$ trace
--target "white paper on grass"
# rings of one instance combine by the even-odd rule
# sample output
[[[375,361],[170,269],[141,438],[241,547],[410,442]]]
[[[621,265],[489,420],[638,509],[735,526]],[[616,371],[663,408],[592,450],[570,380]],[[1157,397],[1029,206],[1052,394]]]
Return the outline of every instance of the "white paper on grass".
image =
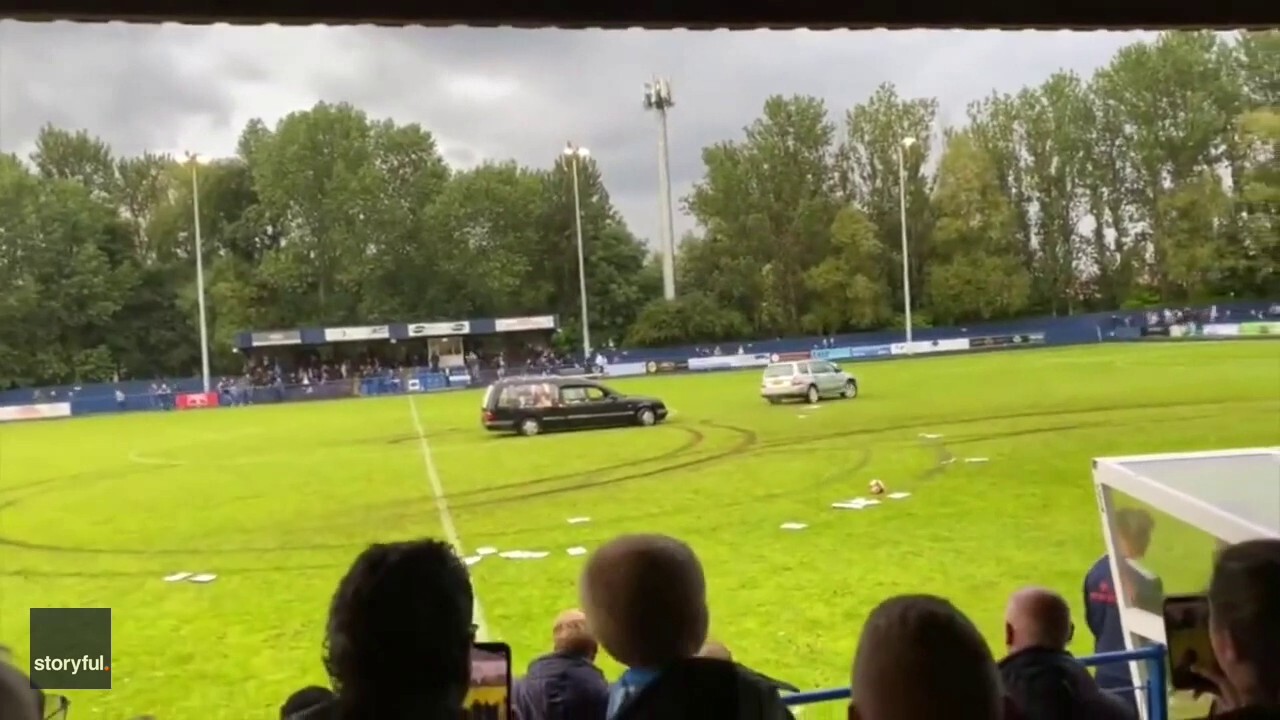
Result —
[[[581,556],[587,554],[587,549],[583,547],[571,547],[566,550],[566,553],[571,556]]]
[[[793,522],[787,522],[780,525],[780,529],[785,530],[801,530],[806,528],[807,524],[803,523]]]
[[[217,578],[216,574],[207,574],[201,574],[193,575],[187,579],[191,582],[204,584],[212,582]]]
[[[838,509],[862,510],[868,507],[873,507],[880,504],[879,500],[857,497],[843,502],[832,503],[832,507]]]
[[[165,582],[178,582],[189,578],[194,574],[189,572],[177,572],[163,578]]]
[[[574,517],[567,520],[568,524],[580,524],[590,522],[591,518],[589,517]]]
[[[550,552],[542,551],[533,551],[516,550],[512,551],[499,552],[499,556],[508,559],[540,559],[548,556]]]
[[[476,549],[475,554],[481,556],[491,555],[498,553],[497,549],[492,547],[481,547]]]
[[[910,496],[910,493],[906,492],[895,492],[888,495],[887,497],[891,499],[896,500],[903,499]]]
[[[974,458],[966,458],[965,461],[967,463],[984,463],[988,462],[988,458],[982,457],[978,457]]]
[[[949,465],[954,463],[955,462],[955,458],[949,458],[940,462],[941,465]]]
[[[922,433],[918,436],[923,439],[939,439],[943,437],[943,435],[939,434]]]
[[[471,566],[476,564],[482,560],[484,556],[476,555],[474,556],[469,556],[464,558],[464,562],[467,566]]]

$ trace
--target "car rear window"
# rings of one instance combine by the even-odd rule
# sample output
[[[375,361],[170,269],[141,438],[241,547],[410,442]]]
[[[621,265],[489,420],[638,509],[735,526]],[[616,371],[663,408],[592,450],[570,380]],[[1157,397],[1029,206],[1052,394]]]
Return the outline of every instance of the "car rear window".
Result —
[[[502,388],[496,404],[498,408],[550,407],[556,405],[559,401],[558,389],[550,383],[522,383],[509,385]]]
[[[765,377],[787,377],[795,374],[794,364],[785,364],[783,365],[774,365],[767,368],[764,373]]]

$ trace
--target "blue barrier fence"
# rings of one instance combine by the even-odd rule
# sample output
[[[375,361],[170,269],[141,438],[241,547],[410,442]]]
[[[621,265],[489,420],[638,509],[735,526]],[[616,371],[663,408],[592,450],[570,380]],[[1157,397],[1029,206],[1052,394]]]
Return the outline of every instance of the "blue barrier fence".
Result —
[[[599,368],[606,377],[623,377],[680,372],[762,368],[772,362],[819,360],[843,362],[950,353],[999,350],[1043,346],[1063,346],[1154,337],[1167,340],[1280,337],[1280,322],[1263,320],[1264,310],[1238,308],[1221,312],[1244,321],[1148,325],[1142,313],[1084,315],[1067,318],[1046,318],[954,328],[921,329],[908,344],[900,331],[817,338],[798,338],[719,346],[612,353]],[[182,409],[416,392],[428,392],[489,384],[497,373],[492,369],[483,369],[473,378],[465,368],[457,367],[437,372],[414,367],[372,378],[335,380],[309,385],[278,385],[217,391],[204,396],[198,378],[168,381],[169,392],[157,396],[148,380],[4,391],[0,393],[0,421],[59,418],[101,413],[161,409]],[[548,371],[563,375],[584,371],[580,368],[558,368]]]
[[[1168,696],[1166,686],[1166,648],[1162,645],[1153,645],[1130,651],[1103,653],[1081,658],[1080,662],[1087,667],[1132,662],[1142,662],[1147,666],[1146,681],[1135,690],[1145,696],[1146,720],[1168,720]],[[851,690],[847,688],[833,688],[792,694],[784,697],[784,702],[794,708],[839,702],[843,704],[851,699]]]

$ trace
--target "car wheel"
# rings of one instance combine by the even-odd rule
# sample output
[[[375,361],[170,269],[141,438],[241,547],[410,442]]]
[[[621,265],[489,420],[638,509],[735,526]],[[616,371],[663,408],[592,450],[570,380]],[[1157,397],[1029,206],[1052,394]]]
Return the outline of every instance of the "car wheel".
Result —
[[[851,380],[846,382],[842,393],[845,398],[851,399],[856,397],[858,392],[857,386],[855,382]]]
[[[777,405],[781,403],[781,399],[776,397],[769,397],[765,399],[767,400],[769,404],[773,405]]]
[[[519,421],[517,428],[519,434],[527,437],[539,434],[541,428],[540,423],[536,418],[531,417],[527,417]]]
[[[809,404],[816,404],[819,400],[819,393],[817,388],[814,384],[808,387],[806,398]]]
[[[641,408],[636,414],[637,423],[643,426],[651,426],[655,424],[656,420],[656,416],[652,408]]]

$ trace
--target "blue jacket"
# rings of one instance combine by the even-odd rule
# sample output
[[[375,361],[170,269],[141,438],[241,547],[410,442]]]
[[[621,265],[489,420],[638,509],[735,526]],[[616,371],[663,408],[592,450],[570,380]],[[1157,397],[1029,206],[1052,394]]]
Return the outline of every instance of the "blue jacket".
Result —
[[[1087,625],[1095,640],[1094,653],[1119,652],[1126,650],[1123,628],[1117,603],[1116,586],[1113,581],[1109,558],[1104,554],[1090,569],[1085,577],[1083,591]],[[1126,584],[1134,593],[1134,605],[1155,613],[1160,614],[1163,591],[1162,582],[1157,578],[1146,577],[1136,570],[1125,575]],[[1126,663],[1113,663],[1098,667],[1096,675],[1099,686],[1110,689],[1132,687],[1132,680]]]
[[[512,708],[518,720],[604,720],[608,701],[609,686],[602,672],[586,657],[561,653],[553,653],[538,658],[531,663],[525,676],[513,684]]]

